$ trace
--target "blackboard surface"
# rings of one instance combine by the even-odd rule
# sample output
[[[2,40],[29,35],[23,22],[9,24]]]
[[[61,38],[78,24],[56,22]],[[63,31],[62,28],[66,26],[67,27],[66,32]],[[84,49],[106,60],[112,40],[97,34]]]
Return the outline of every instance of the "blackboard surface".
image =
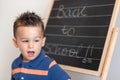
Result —
[[[101,57],[103,54],[104,45],[106,40],[106,38],[109,28],[109,26],[113,10],[115,2],[115,0],[56,0],[54,3],[49,19],[47,24],[45,33],[47,38],[45,47],[44,47],[46,54],[53,58],[60,64],[71,66],[79,68],[87,69],[89,70],[98,71],[101,59]]]

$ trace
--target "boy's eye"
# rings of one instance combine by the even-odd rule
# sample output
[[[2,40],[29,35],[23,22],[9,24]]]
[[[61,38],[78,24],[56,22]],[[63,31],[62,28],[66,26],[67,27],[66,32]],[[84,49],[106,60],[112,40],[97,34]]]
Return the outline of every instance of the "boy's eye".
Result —
[[[28,40],[22,40],[22,42],[28,42]]]
[[[39,42],[41,40],[35,40],[35,42]]]

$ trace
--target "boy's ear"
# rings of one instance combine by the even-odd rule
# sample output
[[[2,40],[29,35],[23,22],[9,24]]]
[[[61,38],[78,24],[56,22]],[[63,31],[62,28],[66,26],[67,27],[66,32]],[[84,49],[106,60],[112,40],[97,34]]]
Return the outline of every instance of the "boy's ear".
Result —
[[[46,39],[46,37],[44,37],[42,41],[42,47],[44,47]]]
[[[13,42],[14,46],[18,48],[17,41],[14,37],[13,39]]]

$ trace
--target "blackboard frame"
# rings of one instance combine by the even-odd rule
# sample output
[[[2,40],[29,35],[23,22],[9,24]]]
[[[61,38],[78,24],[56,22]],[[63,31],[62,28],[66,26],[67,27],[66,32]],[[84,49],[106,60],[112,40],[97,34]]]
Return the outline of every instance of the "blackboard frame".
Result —
[[[108,55],[113,53],[111,52],[109,52],[109,48],[111,43],[112,43],[111,38],[113,38],[112,35],[114,30],[112,29],[116,26],[115,25],[117,18],[119,7],[120,1],[119,0],[115,0],[115,3],[112,15],[110,22],[109,29],[107,35],[107,37],[105,41],[105,45],[103,50],[103,54],[101,58],[100,65],[98,71],[89,70],[81,68],[74,67],[70,66],[62,65],[60,63],[60,65],[63,69],[73,71],[82,73],[87,74],[98,76],[101,76],[104,69],[104,67],[108,66],[110,66],[105,64],[106,62],[106,60],[108,57],[111,59],[111,56]],[[49,7],[49,10],[47,10],[47,14],[44,20],[44,23],[47,24],[50,14],[51,10],[53,6],[54,0],[52,0],[50,4],[51,5],[53,5]],[[113,50],[114,48],[114,46],[112,45]],[[111,60],[107,61],[109,63],[111,62],[109,61]]]

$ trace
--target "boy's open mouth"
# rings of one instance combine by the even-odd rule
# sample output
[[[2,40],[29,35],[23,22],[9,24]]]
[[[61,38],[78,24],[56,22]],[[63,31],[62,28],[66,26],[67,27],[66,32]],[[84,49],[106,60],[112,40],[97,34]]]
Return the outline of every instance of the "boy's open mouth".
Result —
[[[27,52],[29,57],[33,57],[35,53],[34,51],[29,51]]]

